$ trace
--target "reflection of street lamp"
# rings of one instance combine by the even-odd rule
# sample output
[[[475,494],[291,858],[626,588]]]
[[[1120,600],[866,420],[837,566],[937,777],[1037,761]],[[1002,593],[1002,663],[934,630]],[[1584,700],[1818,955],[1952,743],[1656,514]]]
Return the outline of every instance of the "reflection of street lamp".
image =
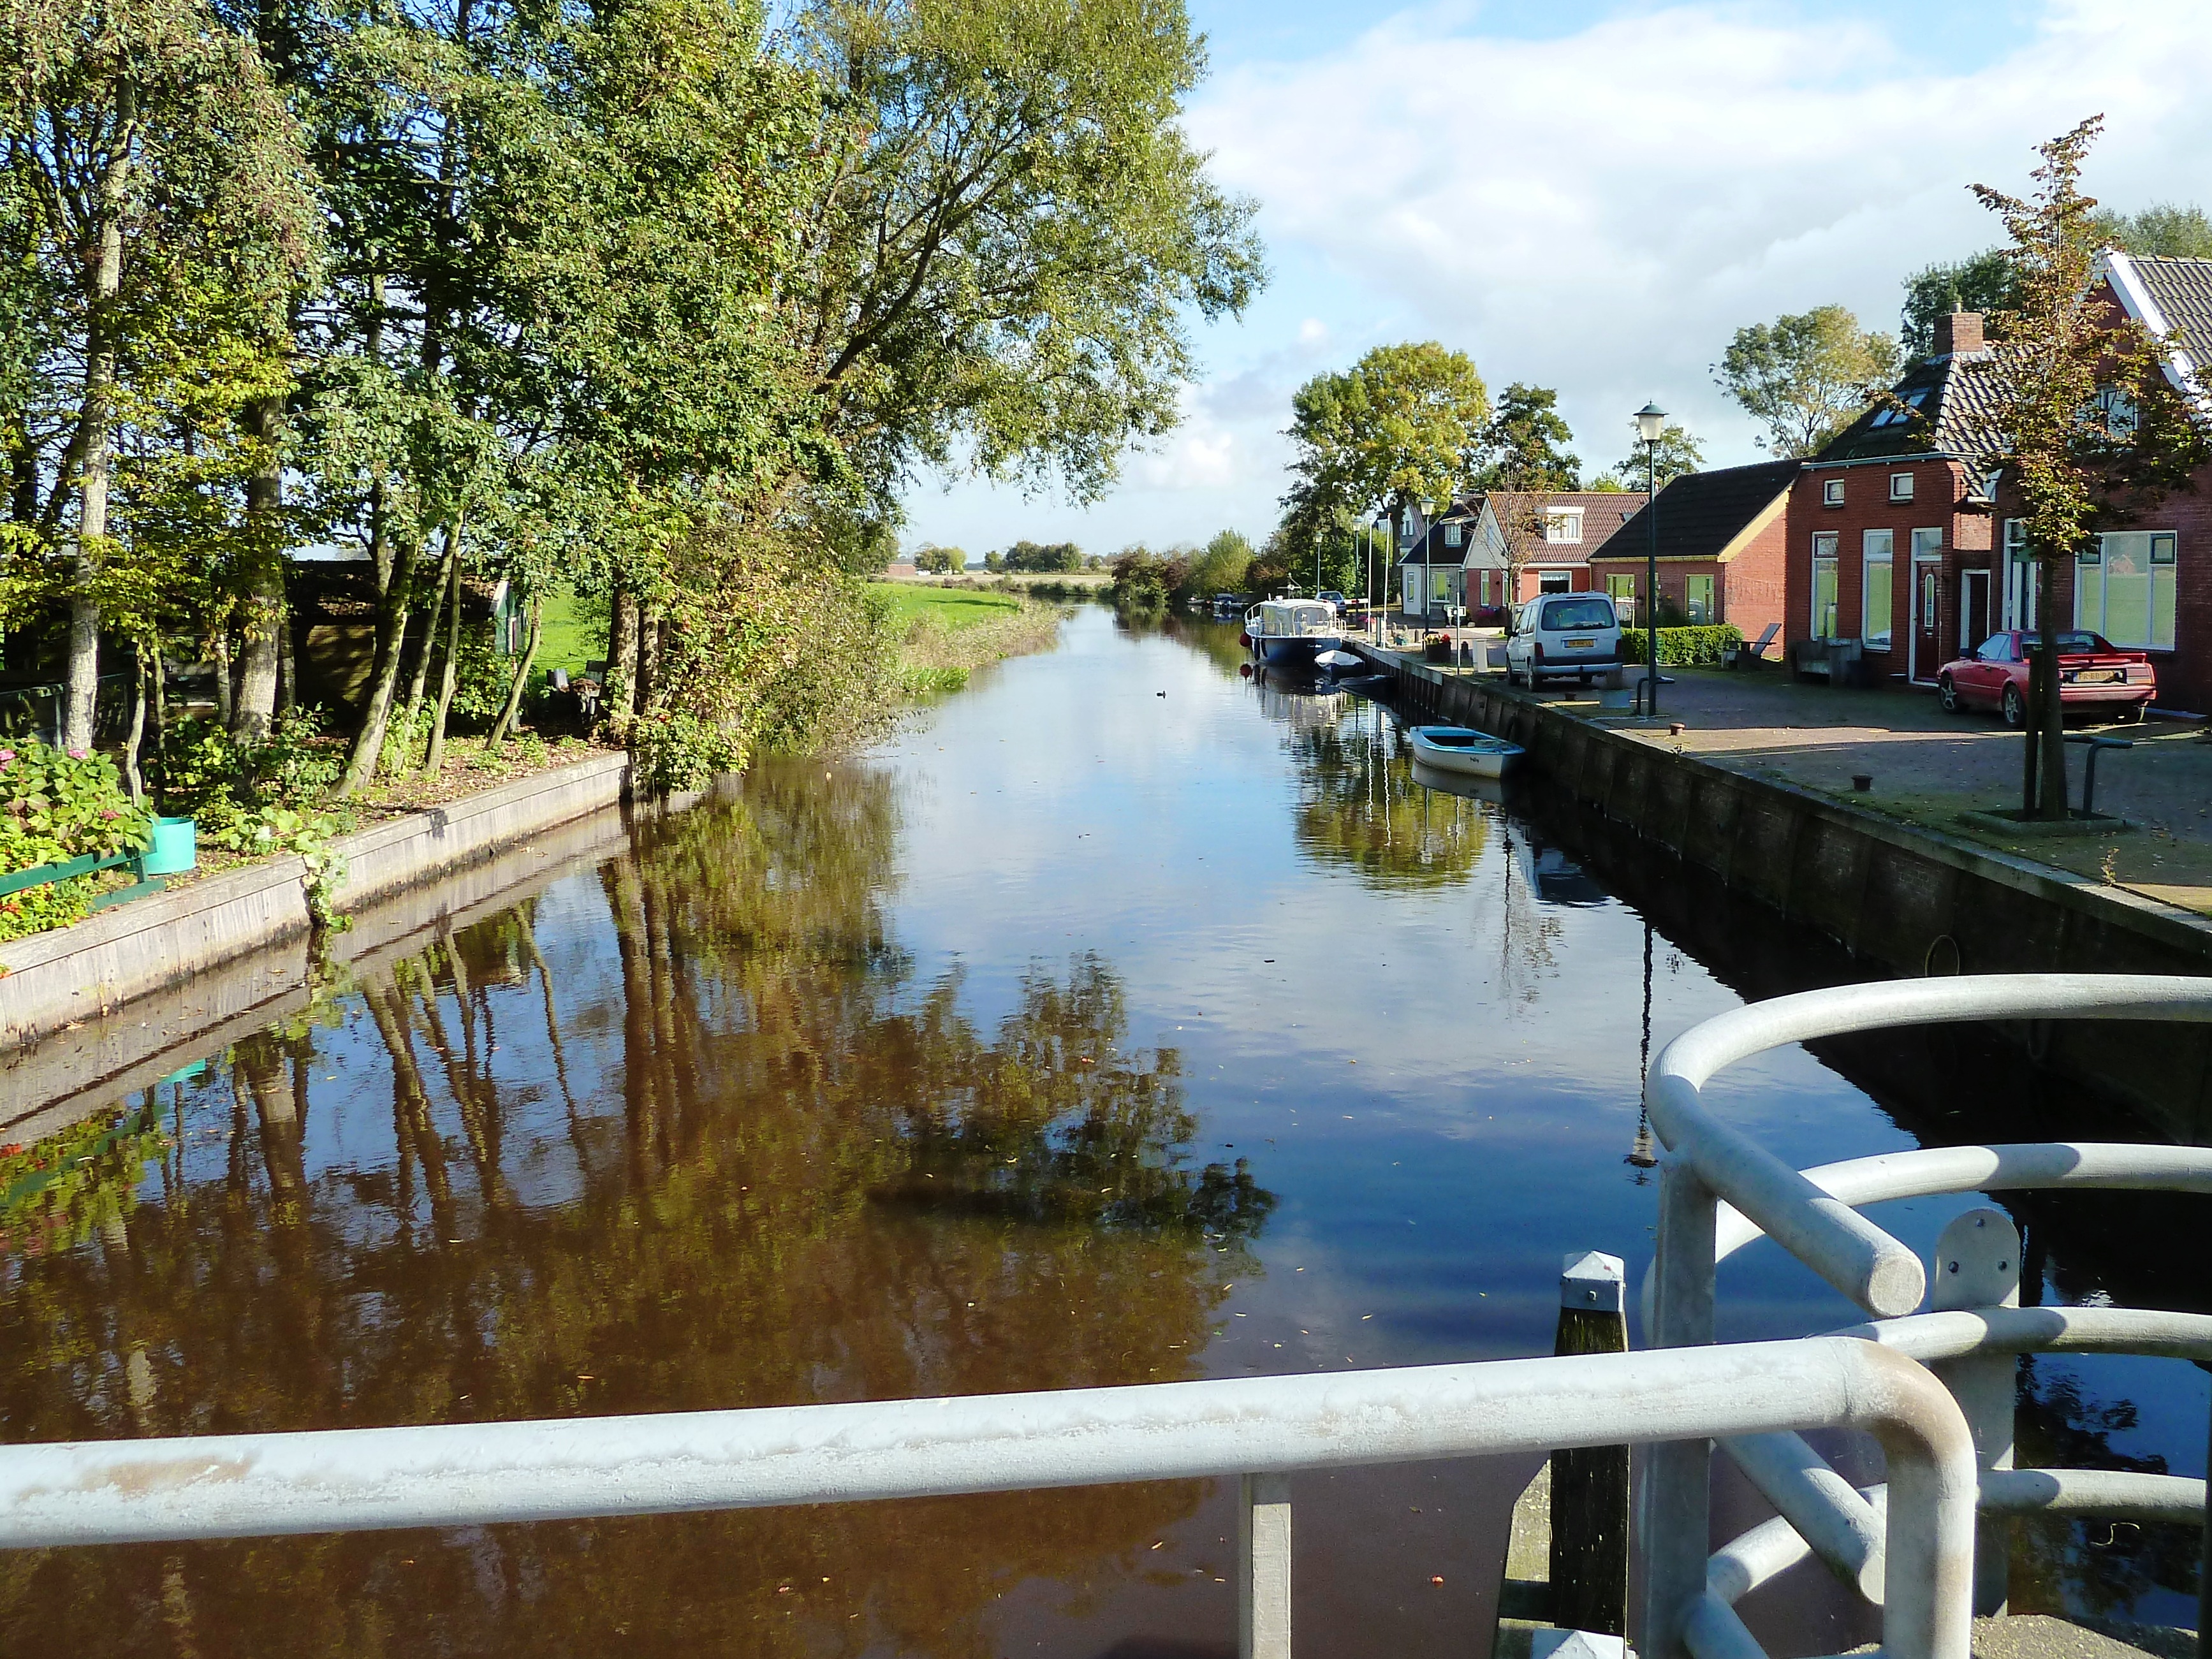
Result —
[[[1660,679],[1657,642],[1658,594],[1656,564],[1656,446],[1664,429],[1667,416],[1653,399],[1634,416],[1640,436],[1647,449],[1647,514],[1649,524],[1646,594],[1650,613],[1644,618],[1647,636],[1649,678],[1646,689],[1646,713],[1656,717]]]

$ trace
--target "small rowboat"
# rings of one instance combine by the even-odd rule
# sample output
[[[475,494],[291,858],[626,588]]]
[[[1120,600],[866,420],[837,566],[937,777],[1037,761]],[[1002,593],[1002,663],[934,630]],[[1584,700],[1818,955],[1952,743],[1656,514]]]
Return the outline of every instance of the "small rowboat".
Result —
[[[1416,761],[1437,770],[1488,779],[1498,779],[1524,754],[1522,747],[1472,729],[1451,726],[1427,726],[1410,728],[1410,738]]]

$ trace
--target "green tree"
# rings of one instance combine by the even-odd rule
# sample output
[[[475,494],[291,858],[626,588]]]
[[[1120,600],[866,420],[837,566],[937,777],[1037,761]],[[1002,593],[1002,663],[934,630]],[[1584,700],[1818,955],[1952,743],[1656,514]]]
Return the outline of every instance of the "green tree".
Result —
[[[917,569],[926,573],[945,574],[964,569],[966,560],[964,553],[959,549],[926,544],[915,555]]]
[[[312,264],[316,237],[297,130],[274,91],[258,49],[197,0],[141,0],[121,9],[76,1],[52,7],[8,0],[0,16],[0,124],[8,141],[0,217],[11,269],[2,292],[10,337],[0,373],[11,483],[8,609],[19,616],[58,599],[68,612],[64,746],[90,747],[103,617],[145,581],[133,568],[132,495],[180,508],[173,471],[150,491],[133,490],[132,464],[148,453],[193,455],[197,440],[227,452],[228,466],[197,465],[189,489],[239,499],[246,479],[273,471],[267,431],[225,431],[283,387],[286,368],[276,354],[279,307],[295,276]],[[247,512],[202,550],[241,561],[271,530]]]
[[[1644,444],[1632,422],[1632,449],[1626,459],[1611,469],[1620,485],[1632,491],[1645,488],[1648,471],[1656,471],[1656,484],[1662,489],[1675,477],[1700,471],[1705,460],[1701,443],[1682,425],[1670,422],[1664,425],[1651,458],[1648,460]]]
[[[2051,596],[2059,560],[2070,560],[2104,522],[2188,483],[2191,471],[2212,459],[2212,438],[2202,410],[2168,382],[2147,331],[2097,295],[2090,284],[2098,242],[2091,215],[2097,204],[2079,187],[2082,160],[2102,128],[2094,116],[2039,147],[2031,196],[2019,198],[1983,184],[1972,186],[1976,198],[2002,218],[2013,240],[2003,253],[2014,273],[2017,307],[1993,317],[1993,354],[1985,390],[1991,419],[2002,442],[2029,550],[2039,562],[2041,593]],[[2044,818],[2063,819],[2067,810],[2062,711],[2053,634],[2063,623],[2048,599],[2039,607],[2043,638],[2031,680],[2023,811]]]
[[[1573,491],[1579,489],[1579,459],[1565,447],[1573,441],[1571,429],[1556,410],[1558,393],[1553,390],[1515,382],[1508,386],[1477,439],[1478,488],[1515,492]]]
[[[1042,545],[1025,539],[1014,544],[1005,551],[1005,567],[1010,572],[1048,574],[1076,571],[1083,568],[1083,556],[1079,547],[1071,542]]]
[[[1893,379],[1899,365],[1897,342],[1889,335],[1860,329],[1854,313],[1837,304],[1739,329],[1714,372],[1717,382],[1744,410],[1765,426],[1767,447],[1777,456],[1810,457],[1838,433]]]
[[[2090,233],[2099,246],[2117,246],[2134,255],[2212,259],[2212,218],[2197,205],[2163,203],[2130,215],[2100,210],[2089,216]]]
[[[1234,528],[1223,530],[1211,538],[1191,564],[1185,582],[1189,593],[1203,597],[1218,592],[1242,592],[1255,554],[1250,541]]]
[[[1113,481],[1127,442],[1165,433],[1176,423],[1177,391],[1194,368],[1187,319],[1239,313],[1264,277],[1249,204],[1221,193],[1182,131],[1182,103],[1204,72],[1204,50],[1178,0],[807,0],[788,31],[795,56],[835,94],[823,185],[807,209],[802,258],[781,286],[796,311],[791,323],[846,454],[872,491],[890,496],[916,467],[957,468],[1040,484],[1055,478],[1079,500],[1094,497]]]
[[[1926,357],[1935,350],[1935,329],[1939,318],[1955,312],[1972,312],[1988,315],[2015,308],[2018,299],[2014,268],[2002,249],[1990,249],[1964,260],[1930,264],[1905,281],[1905,298],[1900,318],[1902,349],[1911,358]]]
[[[1341,514],[1356,516],[1382,509],[1399,512],[1413,502],[1447,502],[1467,486],[1490,409],[1487,391],[1471,358],[1431,342],[1376,347],[1349,370],[1315,376],[1295,393],[1290,435],[1297,451],[1291,466],[1296,480],[1285,497],[1286,526],[1311,544]]]

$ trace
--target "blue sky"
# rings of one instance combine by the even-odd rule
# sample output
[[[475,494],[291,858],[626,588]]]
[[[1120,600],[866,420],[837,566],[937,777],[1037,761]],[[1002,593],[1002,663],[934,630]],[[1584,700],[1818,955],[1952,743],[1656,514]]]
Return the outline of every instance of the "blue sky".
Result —
[[[1975,180],[2024,189],[2033,144],[2098,112],[2108,134],[2090,161],[2089,190],[2123,210],[2166,199],[2212,204],[2212,107],[2202,76],[2212,56],[2212,7],[2202,0],[1748,1],[1745,3],[1447,3],[1392,11],[1295,0],[1190,0],[1213,70],[1186,116],[1222,184],[1256,199],[1273,280],[1242,320],[1199,331],[1204,372],[1186,394],[1183,425],[1160,446],[1127,456],[1121,484],[1098,503],[927,477],[908,494],[907,544],[957,544],[975,555],[1019,538],[1075,540],[1091,550],[1200,540],[1226,525],[1263,536],[1283,488],[1288,398],[1299,382],[1389,340],[1434,338],[1471,354],[1494,391],[1516,379],[1557,387],[1587,470],[1626,455],[1630,412],[1654,396],[1704,440],[1710,465],[1759,459],[1757,434],[1711,383],[1711,370],[1736,326],[1834,301],[1893,331],[1903,277],[1932,260],[1960,257],[1995,240],[1995,224],[1965,188]]]

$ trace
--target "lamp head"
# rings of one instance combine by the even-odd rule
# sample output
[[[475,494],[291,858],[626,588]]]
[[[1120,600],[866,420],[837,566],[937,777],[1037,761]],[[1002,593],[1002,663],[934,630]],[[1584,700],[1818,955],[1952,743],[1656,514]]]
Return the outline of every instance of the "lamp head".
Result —
[[[1663,431],[1667,417],[1666,413],[1653,400],[1636,414],[1635,418],[1641,439],[1644,443],[1656,443]]]

